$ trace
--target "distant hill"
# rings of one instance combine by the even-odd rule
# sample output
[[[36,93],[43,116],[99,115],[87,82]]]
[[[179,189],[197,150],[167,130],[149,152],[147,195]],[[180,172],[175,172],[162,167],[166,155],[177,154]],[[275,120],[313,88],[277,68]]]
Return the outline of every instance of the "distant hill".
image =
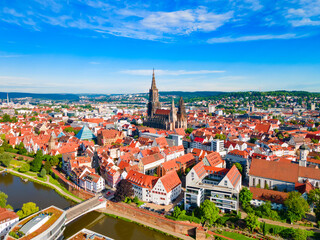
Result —
[[[160,95],[165,96],[172,95],[184,97],[188,98],[201,97],[205,97],[216,96],[221,95],[226,93],[227,92],[215,91],[197,91],[193,92],[175,91],[167,91],[165,92],[159,92]]]
[[[75,94],[46,94],[30,93],[12,92],[11,94],[9,91],[9,98],[20,98],[31,97],[35,99],[52,100],[77,100],[79,99],[79,95]],[[0,92],[0,99],[6,99],[7,97],[7,93],[5,92]]]

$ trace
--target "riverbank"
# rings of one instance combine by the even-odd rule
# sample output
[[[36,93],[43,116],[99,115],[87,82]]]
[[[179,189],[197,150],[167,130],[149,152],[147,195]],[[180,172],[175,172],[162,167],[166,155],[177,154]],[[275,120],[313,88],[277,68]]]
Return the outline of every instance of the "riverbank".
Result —
[[[51,179],[50,180],[50,176],[46,176],[47,178],[47,180],[46,181],[42,181],[38,179],[34,176],[23,173],[21,173],[12,169],[6,169],[5,173],[6,172],[23,179],[27,179],[30,181],[35,182],[46,187],[50,188],[54,190],[61,196],[76,203],[82,202],[84,200],[82,199],[81,199],[69,192],[60,185],[61,186],[60,188],[57,181],[57,183],[53,183],[53,179]]]
[[[127,215],[121,213],[117,211],[113,211],[113,210],[109,208],[106,208],[102,210],[96,210],[106,215],[107,216],[125,221],[134,223],[154,231],[160,232],[162,234],[176,238],[177,239],[192,240],[195,238],[171,231],[168,231],[168,230],[158,225],[155,225],[145,221],[140,220],[137,218]]]

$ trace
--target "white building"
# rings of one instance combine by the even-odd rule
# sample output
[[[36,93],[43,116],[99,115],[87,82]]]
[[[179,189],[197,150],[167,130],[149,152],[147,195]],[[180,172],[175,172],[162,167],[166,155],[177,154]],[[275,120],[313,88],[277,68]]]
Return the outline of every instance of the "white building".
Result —
[[[126,179],[133,185],[134,196],[136,196],[141,200],[147,202],[152,202],[156,204],[161,204],[166,205],[170,204],[178,197],[181,192],[181,182],[176,172],[172,171],[161,177],[160,178],[143,174],[132,170],[128,174]]]
[[[214,156],[212,152],[203,159],[203,160],[193,167],[186,177],[186,189],[184,201],[185,210],[192,208],[199,207],[202,202],[206,199],[208,199],[224,212],[228,212],[232,210],[239,210],[239,205],[238,196],[240,191],[242,178],[240,173],[234,165],[231,169],[226,169],[224,161],[221,158],[217,152]]]
[[[18,215],[14,212],[8,209],[4,208],[0,208],[0,239],[2,239],[19,220],[19,219]]]
[[[79,178],[79,185],[84,189],[91,192],[96,193],[100,192],[105,189],[105,180],[100,176],[96,174],[92,173],[84,172]]]

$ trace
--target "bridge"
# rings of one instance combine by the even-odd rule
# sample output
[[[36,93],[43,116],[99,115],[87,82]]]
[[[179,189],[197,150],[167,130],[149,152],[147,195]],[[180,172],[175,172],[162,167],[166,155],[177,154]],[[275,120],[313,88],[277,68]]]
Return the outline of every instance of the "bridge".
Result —
[[[66,209],[66,225],[83,215],[84,215],[90,212],[98,209],[105,208],[107,200],[105,198],[101,198],[101,195],[99,195],[94,197],[80,203],[76,205],[70,207]]]

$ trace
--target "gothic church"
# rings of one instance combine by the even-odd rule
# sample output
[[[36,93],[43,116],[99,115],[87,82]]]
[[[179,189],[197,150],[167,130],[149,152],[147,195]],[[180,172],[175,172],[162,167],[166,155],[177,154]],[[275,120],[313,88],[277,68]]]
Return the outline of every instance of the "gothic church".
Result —
[[[144,122],[145,125],[150,127],[168,130],[173,130],[176,128],[180,128],[187,129],[187,119],[185,106],[184,101],[182,97],[180,98],[179,103],[178,111],[176,110],[173,99],[172,104],[170,110],[165,109],[161,109],[161,105],[159,101],[159,94],[158,90],[156,86],[154,71],[153,72],[151,88],[149,91],[149,101],[147,107],[147,118]]]

